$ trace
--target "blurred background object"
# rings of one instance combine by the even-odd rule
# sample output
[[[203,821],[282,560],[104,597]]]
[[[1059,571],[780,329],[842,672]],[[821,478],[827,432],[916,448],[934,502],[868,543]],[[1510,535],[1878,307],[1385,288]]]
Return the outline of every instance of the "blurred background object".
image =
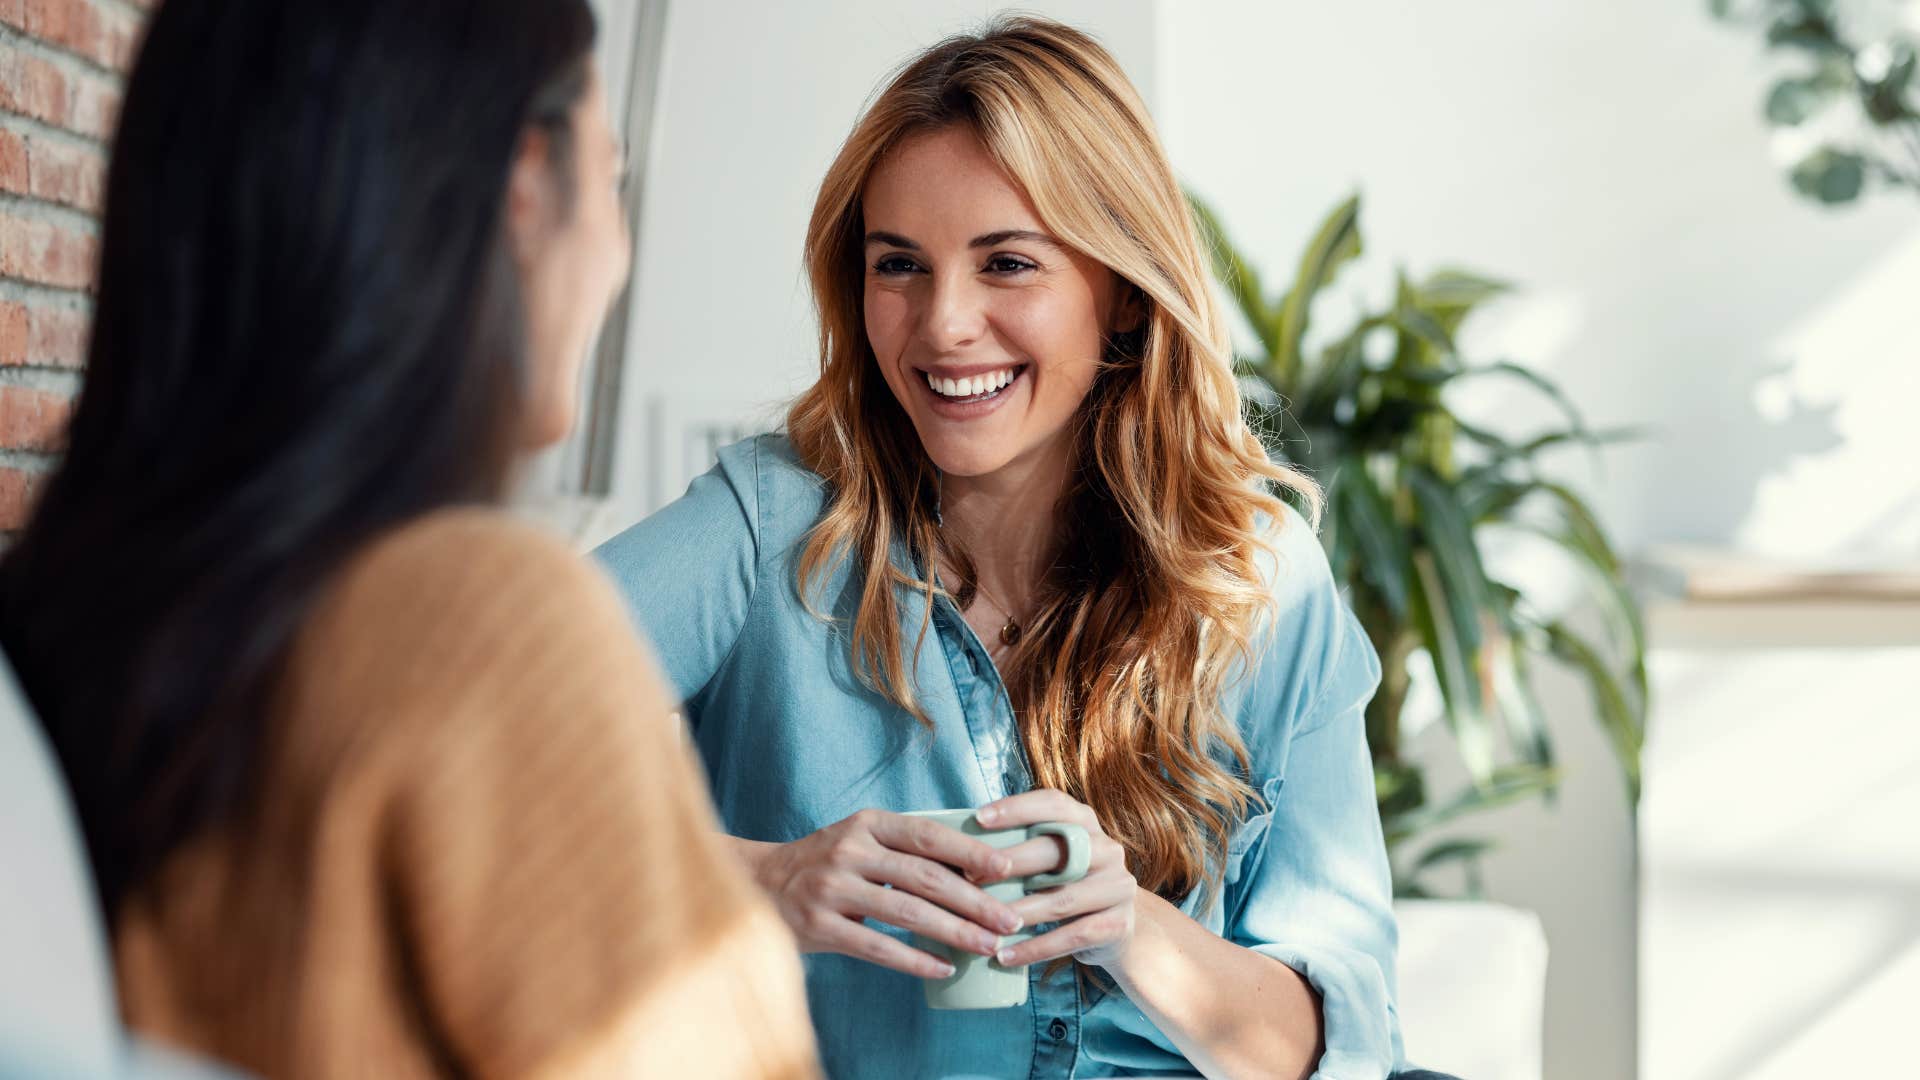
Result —
[[[1900,2],[1840,4],[1833,0],[1709,0],[1709,8],[1717,18],[1759,30],[1769,50],[1787,57],[1786,69],[1765,95],[1765,116],[1776,128],[1775,142],[1788,162],[1790,183],[1803,195],[1823,203],[1844,203],[1858,199],[1871,183],[1901,188],[1920,196],[1920,108],[1916,108],[1916,68],[1920,66],[1920,30],[1903,18]]]

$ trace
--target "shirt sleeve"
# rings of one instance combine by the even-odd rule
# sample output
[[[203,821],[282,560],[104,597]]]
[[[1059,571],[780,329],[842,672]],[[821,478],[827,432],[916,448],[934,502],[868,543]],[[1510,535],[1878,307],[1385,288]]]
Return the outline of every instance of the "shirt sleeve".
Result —
[[[1274,619],[1242,709],[1257,786],[1267,798],[1270,811],[1243,825],[1226,894],[1228,939],[1285,963],[1310,982],[1322,1001],[1325,1050],[1314,1076],[1342,1080],[1385,1077],[1401,1063],[1402,1047],[1395,1001],[1394,957],[1397,943],[1389,869],[1377,807],[1363,714],[1381,676],[1376,653],[1332,582],[1324,557],[1306,522],[1290,516],[1281,533]]]
[[[726,449],[713,469],[694,480],[683,496],[599,546],[594,554],[612,578],[634,619],[652,643],[661,665],[681,700],[693,701],[712,679],[738,639],[756,589],[759,558],[760,470],[761,440],[755,439]]]

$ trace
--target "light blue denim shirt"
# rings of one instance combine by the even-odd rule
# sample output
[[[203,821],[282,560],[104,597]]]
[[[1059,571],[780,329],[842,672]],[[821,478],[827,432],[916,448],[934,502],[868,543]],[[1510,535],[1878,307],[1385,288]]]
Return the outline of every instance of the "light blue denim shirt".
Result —
[[[825,505],[822,480],[799,465],[783,436],[764,436],[729,447],[683,497],[599,549],[680,694],[724,824],[733,835],[763,841],[790,842],[868,807],[899,811],[978,805],[1030,788],[1030,776],[1006,693],[985,650],[948,600],[938,600],[917,655],[918,688],[932,731],[858,682],[844,632],[807,611],[798,592],[795,566],[806,535]],[[1376,656],[1334,587],[1321,549],[1303,520],[1288,516],[1271,576],[1275,603],[1251,676],[1236,680],[1223,706],[1237,722],[1252,758],[1251,781],[1267,802],[1233,831],[1221,898],[1200,911],[1197,890],[1180,908],[1216,934],[1282,961],[1306,977],[1323,999],[1326,1049],[1316,1077],[1367,1080],[1403,1066],[1394,987],[1395,926],[1362,712],[1380,677]],[[1070,970],[1048,979],[1032,964],[1027,1006],[987,1011],[930,1011],[916,979],[847,957],[818,953],[805,958],[809,1002],[826,1071],[835,1079],[1104,1077],[1192,1071],[1181,1052],[1123,994],[1081,987]],[[843,572],[816,595],[816,607],[848,620],[858,595]],[[926,607],[913,595],[902,615],[905,641],[914,643]]]

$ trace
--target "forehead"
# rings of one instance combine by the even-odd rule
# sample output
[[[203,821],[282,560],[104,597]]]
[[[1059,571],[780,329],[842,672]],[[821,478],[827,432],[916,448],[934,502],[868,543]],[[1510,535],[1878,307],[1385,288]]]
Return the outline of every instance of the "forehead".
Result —
[[[870,173],[861,196],[866,228],[901,232],[924,242],[946,233],[973,235],[983,231],[1013,228],[1041,229],[1039,217],[1027,195],[970,131],[956,125],[910,136],[889,150]]]

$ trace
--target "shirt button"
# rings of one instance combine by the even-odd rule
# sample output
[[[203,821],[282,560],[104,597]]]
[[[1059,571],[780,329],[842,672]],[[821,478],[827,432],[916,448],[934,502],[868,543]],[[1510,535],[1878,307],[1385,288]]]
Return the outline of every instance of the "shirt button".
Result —
[[[1063,1020],[1056,1018],[1050,1024],[1048,1028],[1049,1035],[1056,1041],[1065,1039],[1068,1033],[1068,1028]]]

